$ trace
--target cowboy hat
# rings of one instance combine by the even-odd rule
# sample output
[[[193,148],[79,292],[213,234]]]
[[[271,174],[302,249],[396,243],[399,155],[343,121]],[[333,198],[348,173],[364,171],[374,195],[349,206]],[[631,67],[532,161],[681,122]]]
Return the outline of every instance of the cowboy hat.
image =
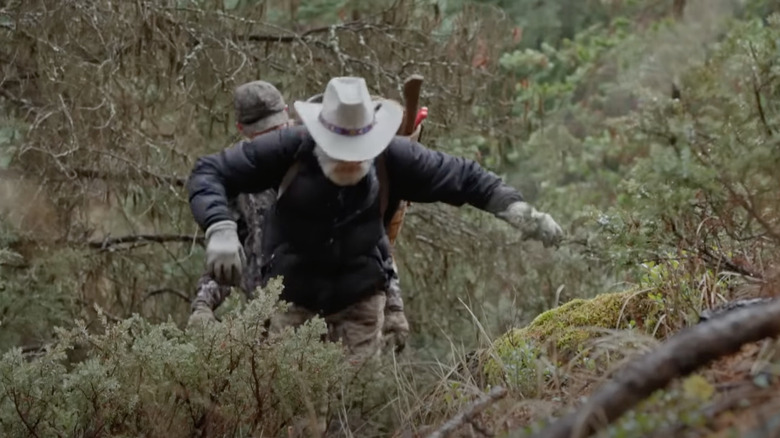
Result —
[[[387,147],[396,134],[403,117],[403,108],[397,103],[390,100],[373,101],[363,78],[357,77],[337,77],[330,80],[323,95],[321,103],[298,101],[294,103],[295,110],[312,137],[327,155],[336,160],[349,161],[363,161],[375,158]]]

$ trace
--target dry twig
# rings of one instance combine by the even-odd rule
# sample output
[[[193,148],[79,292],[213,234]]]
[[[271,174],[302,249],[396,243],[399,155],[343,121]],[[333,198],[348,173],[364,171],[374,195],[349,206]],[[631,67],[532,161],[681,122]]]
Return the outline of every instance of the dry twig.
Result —
[[[470,422],[473,418],[495,402],[505,397],[508,391],[501,386],[496,386],[483,396],[471,403],[462,411],[442,425],[441,427],[428,436],[428,438],[443,438],[448,436],[459,427]]]

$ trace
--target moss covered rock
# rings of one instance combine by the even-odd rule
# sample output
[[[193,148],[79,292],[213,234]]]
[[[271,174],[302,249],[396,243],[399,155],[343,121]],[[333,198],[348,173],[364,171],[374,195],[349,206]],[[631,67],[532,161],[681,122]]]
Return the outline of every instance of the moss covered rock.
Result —
[[[528,326],[511,330],[495,342],[485,361],[483,370],[488,383],[504,382],[528,395],[532,394],[547,374],[551,373],[553,368],[568,362],[576,356],[587,357],[590,341],[603,335],[604,331],[617,329],[638,330],[648,334],[663,335],[663,330],[655,330],[664,307],[659,300],[646,291],[629,290],[615,293],[605,293],[590,299],[576,299],[538,315]],[[544,359],[555,356],[557,364]]]

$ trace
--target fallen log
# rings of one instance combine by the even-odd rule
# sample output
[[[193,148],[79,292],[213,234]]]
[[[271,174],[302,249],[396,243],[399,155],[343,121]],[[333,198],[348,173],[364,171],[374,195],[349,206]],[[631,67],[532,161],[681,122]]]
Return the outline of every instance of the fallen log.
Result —
[[[674,379],[685,376],[719,358],[738,352],[743,345],[778,336],[780,332],[780,300],[773,300],[765,305],[739,308],[720,316],[680,331],[655,350],[639,357],[628,364],[591,396],[588,402],[575,411],[555,421],[532,438],[585,438],[605,427],[657,390],[665,387]]]

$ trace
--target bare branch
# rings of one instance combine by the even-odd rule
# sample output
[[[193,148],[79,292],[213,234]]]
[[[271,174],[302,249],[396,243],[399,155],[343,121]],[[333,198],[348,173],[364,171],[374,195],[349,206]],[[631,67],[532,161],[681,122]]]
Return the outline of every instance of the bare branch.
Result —
[[[150,234],[142,234],[140,235],[129,235],[112,238],[108,238],[98,241],[90,241],[87,245],[92,248],[106,250],[112,247],[123,244],[145,242],[162,243],[175,242],[204,244],[205,238],[201,237],[186,235],[162,234],[158,235]]]
[[[282,35],[255,34],[241,35],[236,36],[236,39],[240,41],[265,42],[285,42],[302,41],[307,37],[312,35],[334,31],[341,31],[345,30],[358,31],[371,26],[368,22],[354,21],[339,25],[323,26],[310,29],[300,34]]]
[[[94,169],[79,168],[73,169],[73,173],[78,177],[96,179],[101,179],[111,181],[137,181],[129,175],[125,175]],[[149,171],[141,170],[142,176],[146,179],[165,182],[166,183],[178,187],[183,187],[186,185],[187,179],[182,177],[178,177],[166,175],[159,175]]]
[[[30,264],[26,263],[16,263],[0,262],[0,267],[3,267],[11,269],[26,269],[30,267]]]
[[[495,386],[489,392],[473,402],[467,405],[465,409],[449,420],[438,429],[428,436],[428,438],[443,438],[448,436],[461,426],[470,422],[477,415],[494,403],[507,395],[507,390],[501,386]]]
[[[713,254],[705,245],[698,245],[697,249],[700,255],[717,270],[722,266],[726,268],[727,270],[738,273],[742,275],[756,279],[761,279],[762,275],[747,268],[737,264],[731,260],[723,253]]]
[[[144,302],[147,299],[157,295],[166,294],[171,294],[176,296],[180,298],[188,303],[192,302],[191,301],[190,297],[185,293],[181,291],[170,288],[162,288],[154,290],[148,292],[144,298]]]
[[[140,244],[157,243],[161,244],[170,243],[177,243],[196,244],[200,246],[205,246],[205,237],[193,235],[161,234],[138,234],[136,235],[128,235],[116,237],[107,237],[101,240],[82,241],[52,240],[29,238],[21,238],[13,240],[14,245],[30,246],[41,245],[64,245],[72,247],[85,247],[106,251],[114,250],[115,247],[128,244]],[[23,264],[13,264],[4,262],[3,266],[22,269],[27,266]]]
[[[759,81],[754,70],[752,77],[752,90],[760,120],[768,136],[772,136],[773,132],[767,120],[761,100]],[[758,57],[755,51],[753,44],[749,42],[748,46],[754,63],[758,63]]]

